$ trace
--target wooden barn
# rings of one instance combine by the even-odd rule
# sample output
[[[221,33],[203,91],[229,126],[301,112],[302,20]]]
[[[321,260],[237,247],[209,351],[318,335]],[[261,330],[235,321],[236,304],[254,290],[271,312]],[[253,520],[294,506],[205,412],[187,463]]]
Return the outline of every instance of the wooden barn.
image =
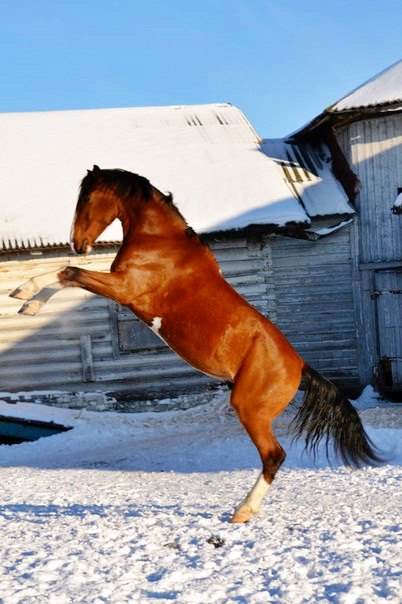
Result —
[[[361,273],[357,259],[356,211],[352,204],[357,192],[358,181],[344,157],[350,157],[344,133],[332,120],[316,121],[286,140],[261,140],[240,110],[228,104],[215,105],[15,114],[0,115],[1,152],[0,267],[0,389],[4,391],[39,390],[102,390],[110,392],[129,392],[132,397],[145,398],[203,388],[217,382],[196,372],[168,350],[160,340],[125,309],[109,301],[75,289],[61,291],[34,319],[17,314],[18,302],[8,297],[10,291],[32,276],[69,263],[106,271],[117,249],[121,231],[113,224],[105,233],[92,256],[79,259],[70,253],[68,238],[80,180],[94,163],[104,167],[121,167],[146,176],[159,189],[172,192],[177,205],[195,230],[202,233],[218,258],[225,276],[252,304],[271,317],[310,364],[348,390],[356,390],[370,381],[378,359],[372,358],[367,368],[362,351],[367,338],[362,330]],[[360,174],[351,157],[352,170]]]
[[[351,268],[358,352],[358,375],[361,384],[374,383],[382,391],[402,391],[402,142],[402,61],[399,61],[371,79],[330,107],[292,137],[293,142],[314,144],[335,136],[351,168],[359,179],[361,190],[355,201],[357,214],[349,230],[351,250]]]

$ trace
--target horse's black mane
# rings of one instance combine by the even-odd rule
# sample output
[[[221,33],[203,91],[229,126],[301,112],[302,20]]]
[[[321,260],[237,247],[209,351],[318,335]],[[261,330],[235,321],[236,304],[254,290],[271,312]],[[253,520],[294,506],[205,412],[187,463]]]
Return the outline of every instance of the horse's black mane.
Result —
[[[101,170],[95,166],[93,171],[89,171],[82,181],[81,186],[79,200],[85,201],[96,184],[100,188],[108,189],[112,188],[115,193],[120,197],[127,198],[139,194],[146,199],[150,199],[152,195],[152,187],[148,179],[125,170],[117,169],[105,169]]]
[[[79,196],[79,200],[84,202],[88,200],[90,193],[95,186],[99,189],[112,189],[120,197],[127,199],[139,194],[146,200],[150,200],[152,196],[152,186],[148,179],[137,174],[121,169],[101,169],[94,165],[93,171],[89,171],[82,181]],[[187,236],[191,238],[197,236],[194,230],[188,226],[185,219],[173,201],[173,195],[169,193],[162,196],[162,200],[177,214],[183,219],[186,229]]]

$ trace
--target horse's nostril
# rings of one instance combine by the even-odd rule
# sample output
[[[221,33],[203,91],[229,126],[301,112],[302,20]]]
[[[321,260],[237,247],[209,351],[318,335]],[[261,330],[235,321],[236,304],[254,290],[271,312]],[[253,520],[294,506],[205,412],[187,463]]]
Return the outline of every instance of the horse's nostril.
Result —
[[[87,253],[88,245],[87,239],[85,239],[80,245],[74,244],[74,249],[76,253],[81,255]]]

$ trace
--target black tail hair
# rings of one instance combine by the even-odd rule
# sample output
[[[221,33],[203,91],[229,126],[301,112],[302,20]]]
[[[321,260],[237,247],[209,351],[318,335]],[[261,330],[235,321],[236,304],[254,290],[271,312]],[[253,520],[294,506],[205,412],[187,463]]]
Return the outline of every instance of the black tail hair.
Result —
[[[317,448],[321,440],[325,441],[327,457],[329,452],[329,447],[331,440],[336,454],[346,465],[357,467],[365,465],[377,465],[383,461],[365,431],[357,411],[335,385],[305,364],[303,371],[306,387],[304,398],[296,416],[292,421],[291,428],[295,433],[295,438],[301,437],[305,432],[305,448],[315,456],[317,452]]]

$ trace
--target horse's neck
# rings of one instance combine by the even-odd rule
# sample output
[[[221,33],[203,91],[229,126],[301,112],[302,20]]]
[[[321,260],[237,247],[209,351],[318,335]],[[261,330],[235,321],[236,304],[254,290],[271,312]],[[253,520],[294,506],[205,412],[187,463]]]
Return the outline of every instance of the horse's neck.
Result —
[[[122,223],[124,235],[130,237],[149,235],[168,237],[176,237],[180,233],[184,233],[187,227],[186,222],[174,208],[166,202],[164,196],[158,190],[153,188],[153,194],[151,199],[147,200],[141,200],[134,204],[128,204],[126,210],[120,218]]]

